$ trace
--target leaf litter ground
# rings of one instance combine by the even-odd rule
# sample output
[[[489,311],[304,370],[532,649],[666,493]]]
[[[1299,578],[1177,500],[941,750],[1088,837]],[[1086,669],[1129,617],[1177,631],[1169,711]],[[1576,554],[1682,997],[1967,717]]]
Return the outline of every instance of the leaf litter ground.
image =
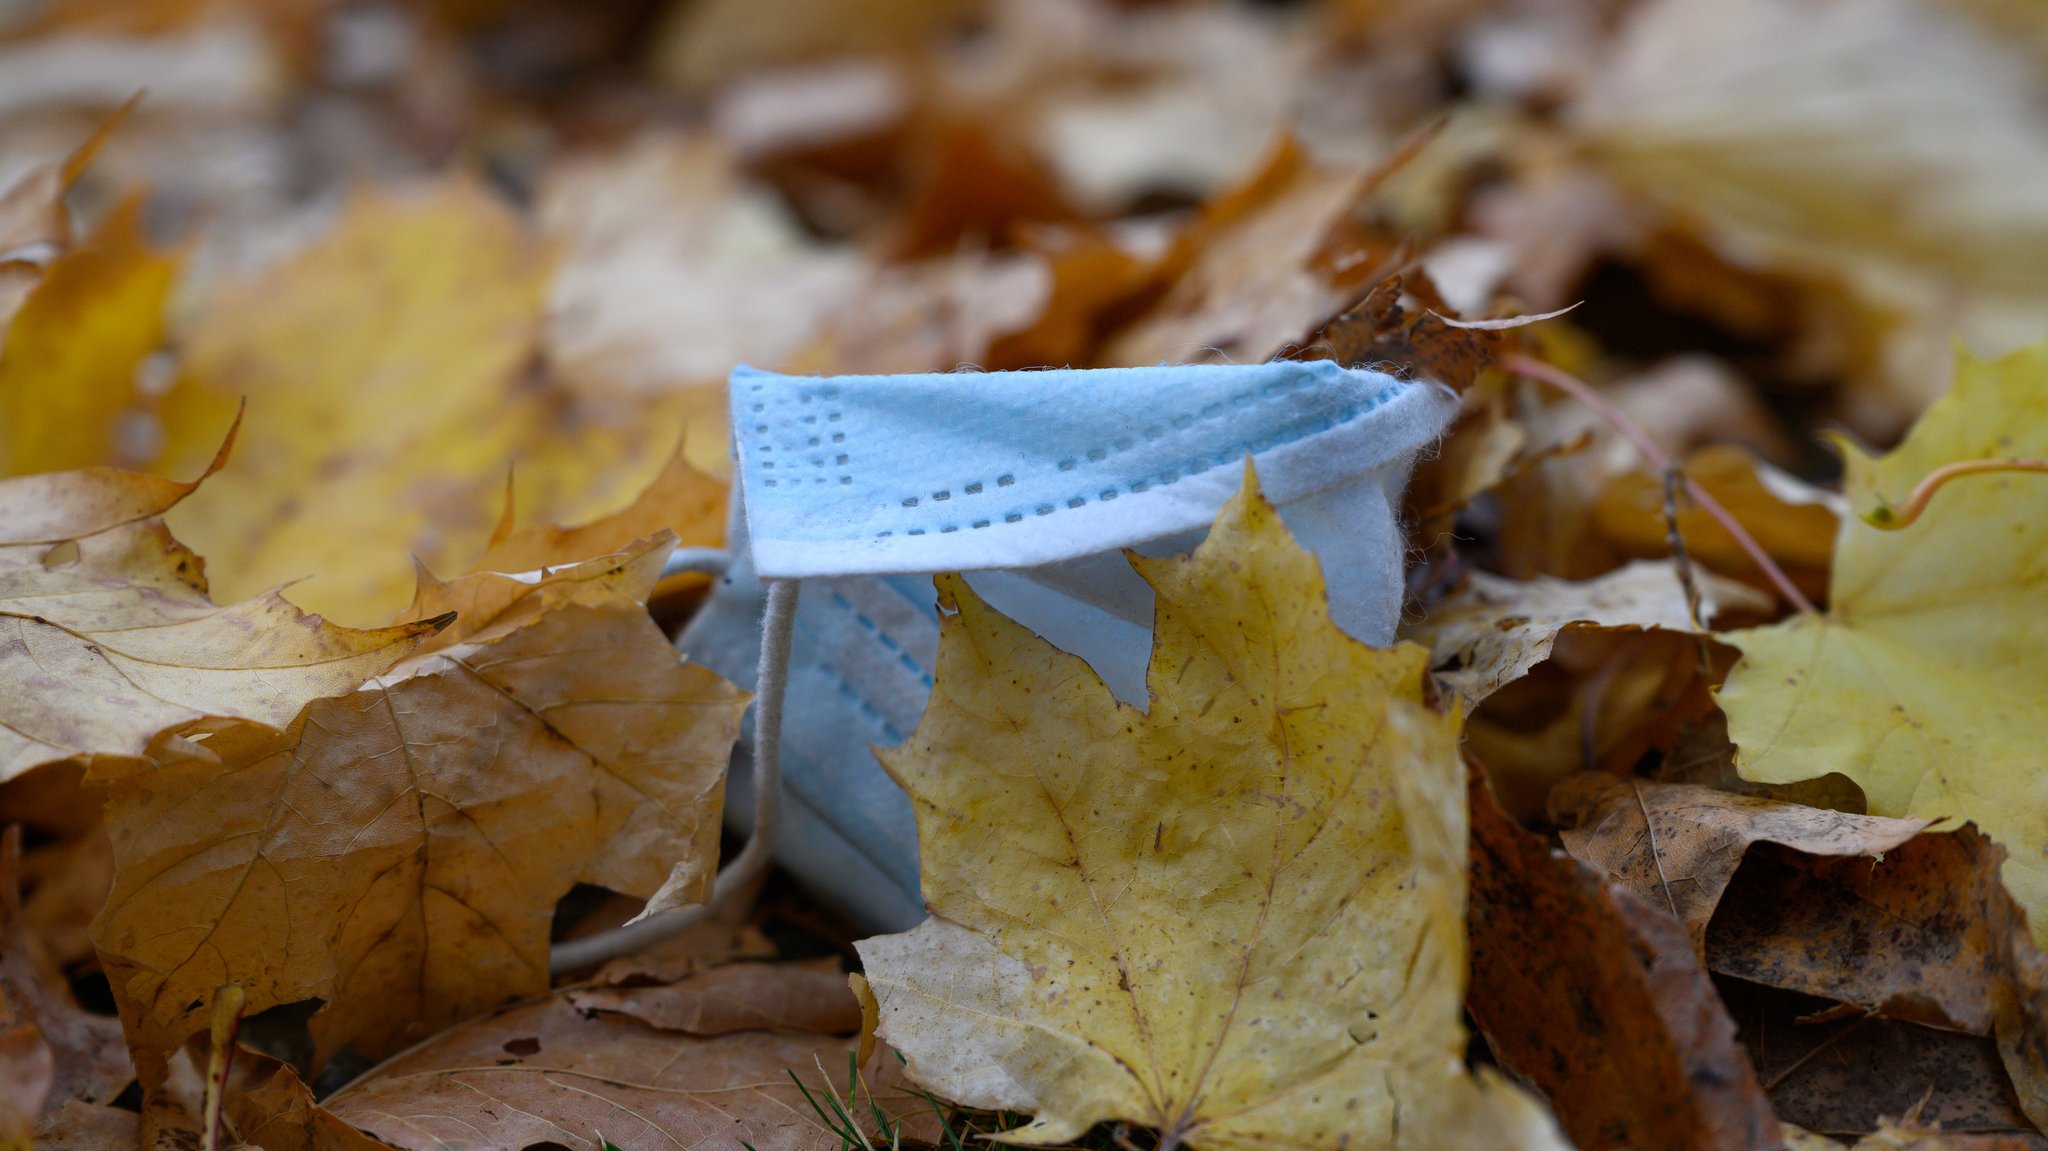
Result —
[[[1760,0],[1410,6],[996,1],[109,5],[58,0],[0,19],[0,822],[14,824],[0,876],[0,1147],[838,1147],[1077,1139],[1088,1146],[2041,1147],[2048,1110],[2037,739],[2040,501],[2048,235],[2048,23],[2022,6]],[[555,980],[547,944],[703,894],[718,862],[724,769],[747,699],[666,642],[703,600],[704,574],[657,579],[666,543],[725,544],[724,373],[735,363],[821,373],[1261,360],[1280,354],[1373,363],[1460,389],[1461,418],[1410,486],[1408,646],[1372,652],[1329,628],[1314,570],[1249,491],[1194,557],[1141,561],[1161,600],[1149,708],[1121,706],[1080,666],[951,584],[936,702],[889,764],[918,805],[931,921],[907,935],[864,940],[781,876],[654,952]],[[1821,428],[1893,450],[1846,447],[1840,483]],[[1580,305],[1532,327],[1469,326]]]

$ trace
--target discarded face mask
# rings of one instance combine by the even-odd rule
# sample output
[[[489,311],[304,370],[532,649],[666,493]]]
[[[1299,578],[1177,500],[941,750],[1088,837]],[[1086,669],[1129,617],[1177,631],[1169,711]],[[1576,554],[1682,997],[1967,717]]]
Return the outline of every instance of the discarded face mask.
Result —
[[[915,824],[910,804],[869,750],[899,743],[916,727],[931,689],[939,635],[930,572],[957,569],[996,608],[1091,664],[1120,699],[1143,706],[1153,597],[1120,551],[1163,554],[1193,547],[1241,481],[1247,454],[1292,532],[1323,564],[1334,622],[1360,641],[1391,641],[1401,605],[1404,541],[1396,511],[1412,463],[1456,415],[1457,398],[1440,385],[1319,361],[1258,364],[807,378],[736,369],[730,383],[737,471],[728,568],[678,642],[684,653],[747,688],[755,685],[768,583],[799,579],[780,741],[784,803],[775,859],[862,930],[898,931],[920,922]],[[728,819],[749,826],[754,802],[746,771],[730,775]]]

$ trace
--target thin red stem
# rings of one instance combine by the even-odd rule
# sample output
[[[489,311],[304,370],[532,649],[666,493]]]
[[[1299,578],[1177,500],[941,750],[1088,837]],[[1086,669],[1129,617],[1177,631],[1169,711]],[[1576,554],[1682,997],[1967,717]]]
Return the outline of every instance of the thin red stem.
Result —
[[[1985,459],[1961,461],[1938,468],[1922,479],[1904,503],[1895,507],[1887,504],[1880,495],[1878,507],[1860,517],[1867,523],[1882,530],[1898,530],[1909,526],[1920,517],[1937,491],[1952,480],[1971,475],[2005,473],[2048,473],[2048,461],[2029,459]]]
[[[1587,405],[1634,446],[1648,460],[1659,469],[1676,470],[1676,465],[1637,424],[1585,382],[1560,369],[1523,355],[1511,356],[1502,364],[1506,370],[1548,385]],[[1733,537],[1786,602],[1802,613],[1816,613],[1817,609],[1731,513],[1702,486],[1679,471],[1688,494]]]

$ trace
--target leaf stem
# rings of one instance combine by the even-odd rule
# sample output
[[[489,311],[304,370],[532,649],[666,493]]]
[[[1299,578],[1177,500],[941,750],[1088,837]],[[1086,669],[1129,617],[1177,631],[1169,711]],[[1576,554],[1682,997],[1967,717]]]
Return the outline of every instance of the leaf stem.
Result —
[[[1936,469],[1923,478],[1902,505],[1893,506],[1879,494],[1877,507],[1859,517],[1870,526],[1889,531],[1904,529],[1918,520],[1937,491],[1953,480],[1970,475],[2009,473],[2048,473],[2048,460],[2016,459],[1986,459],[1959,461]]]
[[[1661,470],[1682,472],[1641,427],[1585,382],[1558,368],[1526,356],[1518,355],[1503,360],[1504,369],[1549,386],[1587,405],[1635,447],[1651,463]],[[1816,614],[1819,610],[1797,587],[1775,561],[1729,511],[1702,486],[1688,476],[1682,479],[1688,495],[1729,533],[1785,601],[1802,613]]]
[[[219,1151],[222,1146],[222,1124],[224,1104],[237,1036],[246,1000],[245,990],[239,982],[229,982],[216,987],[210,1022],[210,1044],[202,1107],[202,1151]]]

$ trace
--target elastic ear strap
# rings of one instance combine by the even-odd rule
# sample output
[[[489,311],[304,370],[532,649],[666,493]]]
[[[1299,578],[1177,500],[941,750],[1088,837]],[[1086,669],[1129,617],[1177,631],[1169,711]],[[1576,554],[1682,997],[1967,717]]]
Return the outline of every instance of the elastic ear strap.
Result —
[[[765,580],[766,598],[755,710],[753,767],[754,825],[742,850],[717,873],[711,899],[705,904],[669,911],[583,939],[556,945],[550,952],[550,974],[557,975],[592,968],[620,956],[647,949],[709,919],[749,887],[770,863],[780,823],[781,793],[780,742],[800,580]]]

